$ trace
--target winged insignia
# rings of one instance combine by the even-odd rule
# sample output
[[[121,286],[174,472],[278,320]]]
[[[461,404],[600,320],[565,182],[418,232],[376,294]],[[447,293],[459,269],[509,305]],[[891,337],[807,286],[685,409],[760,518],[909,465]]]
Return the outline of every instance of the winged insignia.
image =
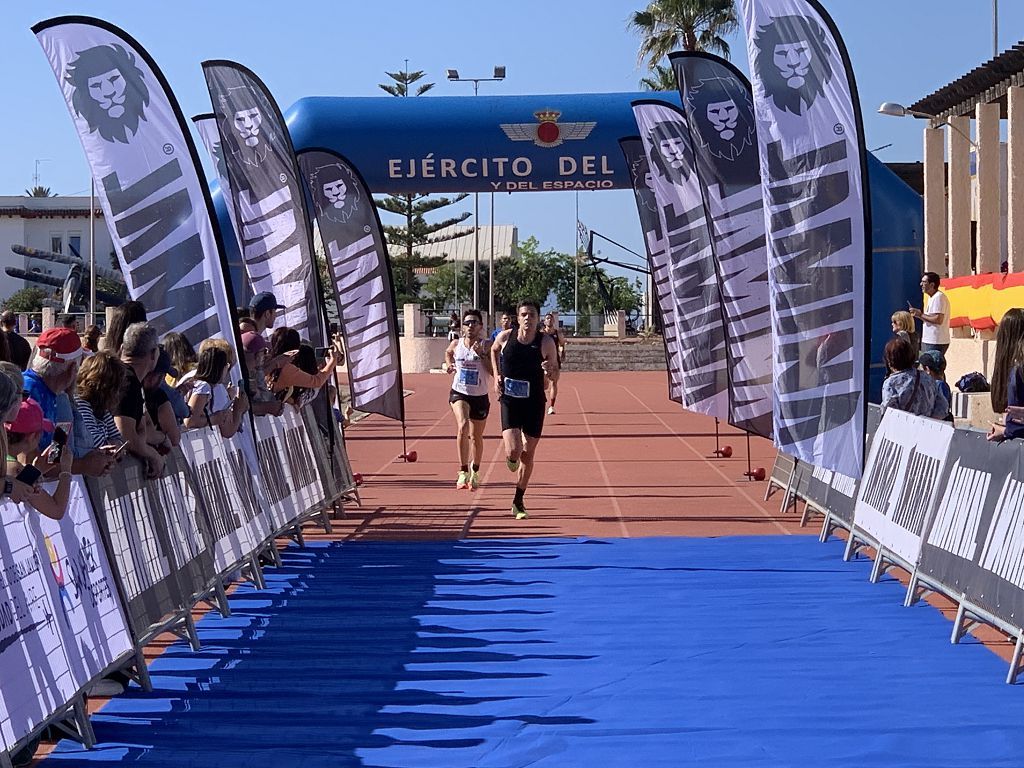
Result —
[[[500,124],[501,129],[511,141],[532,141],[535,145],[543,147],[555,147],[568,140],[581,140],[587,138],[596,125],[595,121],[563,123],[557,123],[561,113],[553,110],[543,110],[533,113],[538,123]]]

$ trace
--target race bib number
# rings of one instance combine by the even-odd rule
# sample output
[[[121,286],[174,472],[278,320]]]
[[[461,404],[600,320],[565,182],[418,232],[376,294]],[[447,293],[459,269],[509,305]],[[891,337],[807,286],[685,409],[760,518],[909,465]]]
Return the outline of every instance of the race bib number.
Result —
[[[469,387],[474,387],[479,386],[480,380],[480,374],[479,369],[475,367],[461,367],[459,373],[459,383],[464,386]]]
[[[530,397],[530,381],[518,380],[506,377],[504,380],[504,394],[509,397],[519,399],[525,399]]]

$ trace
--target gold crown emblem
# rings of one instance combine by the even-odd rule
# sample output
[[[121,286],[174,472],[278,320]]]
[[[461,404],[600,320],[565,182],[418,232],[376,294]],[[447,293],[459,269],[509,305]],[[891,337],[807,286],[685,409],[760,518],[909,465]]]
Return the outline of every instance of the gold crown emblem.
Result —
[[[541,123],[548,122],[556,123],[561,114],[559,111],[547,109],[548,110],[541,110],[534,113],[535,118]]]

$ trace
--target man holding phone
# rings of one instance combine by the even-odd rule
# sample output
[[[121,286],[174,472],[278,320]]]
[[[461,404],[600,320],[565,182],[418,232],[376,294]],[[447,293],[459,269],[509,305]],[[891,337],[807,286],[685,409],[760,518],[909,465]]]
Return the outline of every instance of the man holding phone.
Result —
[[[948,298],[939,290],[940,278],[938,274],[933,272],[925,272],[920,282],[923,293],[928,297],[924,310],[913,307],[908,300],[908,312],[922,322],[921,342],[921,351],[940,351],[944,356],[950,344],[950,306]]]

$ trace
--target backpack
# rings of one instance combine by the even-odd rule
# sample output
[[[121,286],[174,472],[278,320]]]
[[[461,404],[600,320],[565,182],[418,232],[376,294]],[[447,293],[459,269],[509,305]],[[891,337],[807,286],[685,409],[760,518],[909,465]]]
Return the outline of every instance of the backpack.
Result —
[[[957,381],[955,386],[962,392],[966,393],[973,392],[990,392],[990,386],[986,378],[982,373],[975,371],[964,375]]]

